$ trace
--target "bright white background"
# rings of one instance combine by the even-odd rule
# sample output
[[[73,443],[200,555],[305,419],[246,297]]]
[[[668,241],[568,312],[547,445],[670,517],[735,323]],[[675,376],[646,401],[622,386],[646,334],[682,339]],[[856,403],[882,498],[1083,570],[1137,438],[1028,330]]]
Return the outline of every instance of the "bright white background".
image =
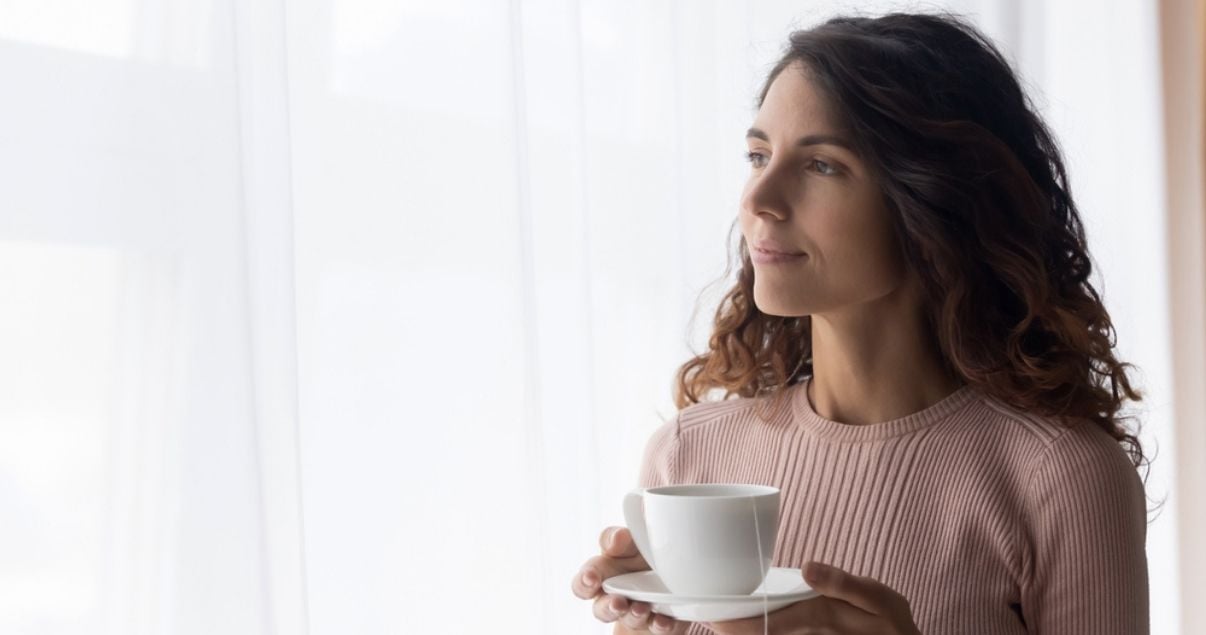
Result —
[[[805,28],[854,5],[814,1],[0,0],[0,488],[0,632],[16,634],[602,633],[568,583],[606,525],[619,524],[622,493],[634,486],[644,439],[674,411],[671,390],[674,369],[703,345],[724,269],[727,237],[747,167],[741,155],[757,89],[792,28]],[[859,2],[858,10],[951,8],[968,14],[1007,51],[1065,149],[1123,358],[1142,367],[1144,440],[1157,457],[1148,492],[1168,502],[1148,531],[1153,634],[1185,634],[1202,609],[1181,600],[1175,445],[1169,241],[1158,17],[1154,2],[981,0],[935,4]]]

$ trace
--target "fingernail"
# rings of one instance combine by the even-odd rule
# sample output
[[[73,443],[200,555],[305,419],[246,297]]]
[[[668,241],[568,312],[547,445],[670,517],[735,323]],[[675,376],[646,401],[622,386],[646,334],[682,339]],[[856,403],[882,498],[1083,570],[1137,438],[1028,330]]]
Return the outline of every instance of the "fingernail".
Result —
[[[617,598],[613,598],[611,601],[609,606],[614,613],[620,614],[624,612],[624,608],[622,607],[621,600]]]
[[[613,529],[609,532],[607,540],[607,544],[609,548],[613,548],[615,546],[616,538],[616,534],[618,533],[618,529]]]
[[[583,573],[582,578],[583,583],[587,586],[593,587],[599,583],[598,576],[593,569],[588,569]]]
[[[645,607],[640,605],[636,605],[631,608],[631,612],[634,616],[639,617],[644,617],[647,612]]]
[[[805,579],[811,584],[818,584],[823,583],[829,578],[829,567],[819,562],[808,562],[805,568]]]

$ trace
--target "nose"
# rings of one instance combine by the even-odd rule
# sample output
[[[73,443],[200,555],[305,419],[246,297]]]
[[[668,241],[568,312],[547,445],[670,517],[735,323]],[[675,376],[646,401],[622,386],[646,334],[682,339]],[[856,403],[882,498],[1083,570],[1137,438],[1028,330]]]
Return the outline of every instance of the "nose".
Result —
[[[795,193],[788,175],[777,169],[778,166],[768,166],[759,173],[751,174],[743,195],[741,209],[742,213],[751,216],[766,214],[778,220],[784,220],[790,216],[792,199]]]

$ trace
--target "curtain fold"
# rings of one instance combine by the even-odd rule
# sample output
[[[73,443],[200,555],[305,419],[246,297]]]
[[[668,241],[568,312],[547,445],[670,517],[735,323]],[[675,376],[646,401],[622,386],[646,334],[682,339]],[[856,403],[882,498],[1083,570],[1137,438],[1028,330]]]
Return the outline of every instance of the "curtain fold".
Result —
[[[1161,2],[1161,40],[1167,196],[1169,221],[1168,238],[1169,285],[1172,301],[1170,315],[1173,338],[1177,343],[1173,353],[1174,428],[1177,489],[1185,494],[1175,498],[1176,530],[1181,541],[1178,547],[1181,632],[1190,633],[1206,631],[1206,610],[1194,590],[1206,585],[1206,547],[1188,537],[1201,534],[1206,524],[1206,498],[1197,493],[1206,479],[1206,467],[1200,459],[1200,449],[1206,446],[1206,431],[1200,424],[1206,417],[1206,309],[1206,191],[1206,137],[1203,133],[1206,110],[1203,37],[1206,32],[1206,2]]]

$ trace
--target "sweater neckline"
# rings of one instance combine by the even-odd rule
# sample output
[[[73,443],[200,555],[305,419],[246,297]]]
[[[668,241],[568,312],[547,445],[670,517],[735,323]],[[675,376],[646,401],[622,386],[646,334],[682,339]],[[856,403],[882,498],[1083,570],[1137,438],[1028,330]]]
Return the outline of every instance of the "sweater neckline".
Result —
[[[937,424],[950,418],[974,398],[973,388],[967,383],[925,409],[891,420],[870,424],[846,424],[826,418],[816,413],[808,398],[807,388],[813,379],[809,377],[795,385],[795,394],[791,395],[791,406],[796,423],[819,437],[841,441],[872,441],[885,439],[917,431]]]

